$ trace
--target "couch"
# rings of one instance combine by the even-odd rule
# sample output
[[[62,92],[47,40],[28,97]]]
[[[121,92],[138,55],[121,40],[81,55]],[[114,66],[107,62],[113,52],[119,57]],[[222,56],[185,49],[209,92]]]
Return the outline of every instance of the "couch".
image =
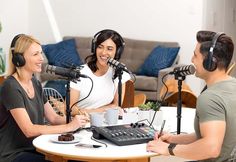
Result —
[[[148,100],[154,100],[152,101],[160,100],[160,90],[162,86],[162,77],[166,74],[173,70],[173,67],[177,65],[179,60],[178,50],[177,55],[174,59],[172,63],[158,72],[152,76],[140,74],[140,68],[143,64],[154,48],[158,46],[174,48],[179,48],[179,44],[176,42],[151,41],[143,40],[138,40],[134,39],[124,38],[125,44],[125,49],[123,53],[119,62],[124,63],[128,69],[132,71],[136,75],[136,80],[134,85],[135,87],[135,93],[142,93],[146,94]],[[92,37],[67,36],[62,39],[67,40],[74,38],[77,52],[78,52],[81,59],[82,60],[91,53],[91,43]],[[54,78],[52,76],[43,72],[40,76],[40,79],[43,81],[49,80]],[[47,59],[45,59],[45,63],[47,63]],[[151,68],[154,65],[150,65]]]

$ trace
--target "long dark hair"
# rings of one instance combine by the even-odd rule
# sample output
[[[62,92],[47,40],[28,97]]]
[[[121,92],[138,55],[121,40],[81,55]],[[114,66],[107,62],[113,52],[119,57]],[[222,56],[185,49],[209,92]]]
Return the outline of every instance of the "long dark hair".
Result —
[[[96,52],[97,47],[103,42],[107,40],[108,39],[112,39],[112,40],[116,45],[116,53],[114,59],[119,60],[123,51],[124,46],[124,42],[122,37],[115,31],[114,30],[106,29],[101,31],[96,34],[95,35],[92,41],[92,50],[93,54],[86,57],[85,60],[89,67],[93,72],[95,72],[99,69],[98,68],[96,64],[97,59]]]

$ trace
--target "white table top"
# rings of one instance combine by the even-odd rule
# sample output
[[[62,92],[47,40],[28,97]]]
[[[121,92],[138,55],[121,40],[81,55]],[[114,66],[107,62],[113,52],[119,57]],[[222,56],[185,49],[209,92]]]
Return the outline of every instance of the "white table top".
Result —
[[[55,154],[56,155],[62,155],[71,157],[72,156],[77,156],[86,158],[109,159],[114,159],[114,157],[118,157],[120,159],[130,159],[140,157],[149,157],[157,155],[155,153],[147,152],[146,149],[146,144],[142,144],[123,146],[118,146],[106,141],[107,145],[107,147],[104,146],[99,148],[90,148],[74,146],[77,144],[65,144],[55,143],[50,140],[59,134],[54,134],[56,135],[42,135],[38,137],[33,141],[33,145],[37,148],[46,152]],[[78,135],[82,138],[81,143],[94,144],[100,144],[90,139],[92,133],[85,130],[84,130],[79,133],[75,135]],[[134,151],[131,150],[136,150]]]
[[[142,144],[123,146],[118,146],[109,142],[105,140],[107,144],[107,147],[104,146],[99,148],[88,148],[75,146],[77,143],[71,144],[65,144],[55,143],[50,140],[54,137],[59,135],[55,134],[53,135],[42,135],[38,137],[33,140],[33,144],[36,148],[51,154],[58,155],[62,155],[65,157],[75,157],[95,159],[114,159],[115,156],[119,159],[128,159],[157,156],[157,154],[146,151],[146,144]],[[177,124],[177,117],[176,119],[177,109],[174,107],[163,107],[160,109],[164,112],[163,119],[166,119],[166,126],[164,130],[171,131],[176,131]],[[189,133],[193,131],[193,121],[195,113],[195,109],[187,108],[183,108],[182,111],[181,127],[181,131]],[[81,137],[80,143],[95,144],[100,144],[92,140],[91,141],[92,132],[84,130],[74,135]]]

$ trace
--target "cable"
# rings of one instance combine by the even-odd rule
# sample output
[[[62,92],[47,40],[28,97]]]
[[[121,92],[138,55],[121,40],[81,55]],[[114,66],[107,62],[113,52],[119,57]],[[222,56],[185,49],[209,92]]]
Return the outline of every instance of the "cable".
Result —
[[[94,138],[92,137],[94,136],[91,136],[91,140],[95,140],[94,141],[99,143],[105,145],[105,147],[108,147],[106,143],[104,142],[102,142]]]
[[[93,81],[88,75],[88,77],[90,80],[92,84],[91,88],[87,96],[83,98],[72,104],[73,105],[69,108],[71,109],[78,103],[86,99],[87,98],[88,98],[92,91],[93,87]]]
[[[152,120],[150,124],[150,128],[152,126],[153,128],[153,125],[152,125],[154,121],[157,111],[159,111],[159,110],[163,103],[168,92],[168,88],[164,81],[164,78],[168,75],[170,74],[168,73],[166,74],[162,77],[162,82],[165,87],[166,87],[166,91],[164,95],[161,99],[161,101],[157,101],[156,104],[156,109],[152,118]]]

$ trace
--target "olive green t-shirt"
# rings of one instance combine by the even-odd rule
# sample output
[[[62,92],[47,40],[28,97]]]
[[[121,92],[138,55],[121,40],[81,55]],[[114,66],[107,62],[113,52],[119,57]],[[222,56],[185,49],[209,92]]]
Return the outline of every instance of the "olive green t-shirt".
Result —
[[[33,124],[44,124],[44,105],[47,100],[44,96],[40,82],[33,77],[32,80],[34,88],[35,94],[34,98],[29,98],[27,94],[14,77],[10,76],[4,83],[2,86],[0,97],[0,162],[5,162],[12,161],[20,152],[34,150],[32,142],[33,138],[27,138],[18,126],[14,119],[10,113],[10,110],[16,108],[25,108]]]
[[[226,123],[226,130],[220,155],[218,158],[211,159],[207,160],[202,160],[205,162],[221,162],[226,161],[231,158],[230,157],[234,147],[236,147],[236,80],[235,78],[231,78],[231,79],[219,82],[209,87],[198,97],[196,109],[196,113],[194,125],[196,134],[198,138],[201,138],[201,133],[199,127],[199,123],[201,123],[215,120],[225,121]]]

